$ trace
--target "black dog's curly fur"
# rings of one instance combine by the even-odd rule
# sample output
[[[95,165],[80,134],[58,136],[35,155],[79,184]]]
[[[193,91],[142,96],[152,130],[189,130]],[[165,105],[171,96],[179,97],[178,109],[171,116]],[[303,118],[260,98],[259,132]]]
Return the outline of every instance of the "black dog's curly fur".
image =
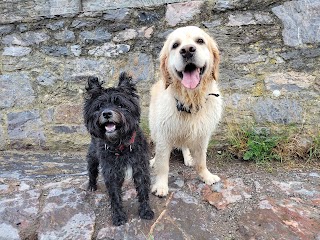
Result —
[[[125,73],[121,73],[118,86],[113,88],[103,88],[97,77],[89,77],[84,108],[84,118],[85,124],[91,136],[91,142],[87,156],[89,180],[88,190],[93,191],[97,189],[98,166],[101,164],[102,172],[111,201],[112,219],[114,225],[123,225],[127,220],[122,204],[121,188],[125,178],[125,171],[130,165],[132,168],[132,174],[138,195],[139,205],[139,214],[142,219],[152,219],[154,214],[149,205],[150,180],[149,167],[149,150],[147,142],[139,126],[140,114],[139,98],[130,77]]]

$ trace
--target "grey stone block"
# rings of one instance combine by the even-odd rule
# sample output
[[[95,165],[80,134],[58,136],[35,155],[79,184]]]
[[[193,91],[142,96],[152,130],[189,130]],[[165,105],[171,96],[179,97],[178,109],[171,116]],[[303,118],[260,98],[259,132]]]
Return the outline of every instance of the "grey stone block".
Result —
[[[73,42],[75,39],[75,35],[73,31],[67,30],[65,30],[54,34],[54,38],[63,42]]]
[[[262,123],[270,122],[273,123],[282,124],[301,123],[303,119],[302,112],[303,114],[303,110],[300,104],[297,100],[285,99],[280,99],[276,100],[268,98],[260,98],[253,107],[254,115],[257,122]]]
[[[105,43],[103,46],[97,47],[88,51],[89,56],[90,55],[97,56],[114,57],[124,53],[129,52],[130,48],[130,46],[125,44],[119,44],[109,43]]]
[[[320,42],[320,35],[319,31],[320,19],[320,0],[310,0],[306,1],[302,0],[296,1],[290,1],[286,2],[282,5],[272,8],[272,12],[282,21],[284,28],[282,34],[284,43],[289,46],[297,46],[302,45],[308,43],[316,43]]]
[[[14,28],[14,25],[2,25],[4,26],[0,26],[0,36],[2,36],[12,32]]]
[[[105,20],[116,21],[120,21],[125,19],[129,14],[129,9],[127,8],[120,8],[118,9],[113,9],[107,10],[107,12],[103,15],[103,19]]]
[[[39,31],[37,32],[27,32],[17,35],[19,34],[6,35],[8,36],[3,37],[2,42],[3,44],[8,45],[13,45],[28,46],[41,43],[46,41],[50,38],[45,32]]]
[[[84,31],[80,33],[80,40],[84,42],[89,44],[94,43],[101,43],[109,41],[111,39],[111,35],[106,28],[100,27],[92,31]]]
[[[47,71],[45,71],[45,72],[41,74],[41,75],[37,77],[37,80],[40,85],[49,86],[54,84],[57,79],[51,72]]]
[[[16,106],[20,106],[19,107],[27,105],[33,102],[35,98],[34,92],[31,85],[30,80],[27,74],[23,73],[14,73],[8,74],[0,75],[0,109],[9,108]]]
[[[12,46],[8,47],[5,47],[2,55],[6,56],[10,56],[19,57],[24,56],[30,54],[30,53],[32,49],[28,47],[22,47],[16,46],[18,47]]]
[[[51,22],[45,26],[48,28],[55,31],[56,30],[58,30],[64,27],[65,23],[65,21],[61,20],[59,21]]]
[[[29,111],[7,113],[8,125],[8,136],[10,140],[25,139],[35,139],[40,141],[44,141],[45,139],[44,133],[43,130],[43,124],[41,120],[40,115],[38,110],[31,110]]]
[[[44,46],[42,47],[41,48],[41,52],[42,52],[48,55],[58,57],[62,56],[66,56],[70,55],[70,51],[69,51],[68,47],[60,46]]]

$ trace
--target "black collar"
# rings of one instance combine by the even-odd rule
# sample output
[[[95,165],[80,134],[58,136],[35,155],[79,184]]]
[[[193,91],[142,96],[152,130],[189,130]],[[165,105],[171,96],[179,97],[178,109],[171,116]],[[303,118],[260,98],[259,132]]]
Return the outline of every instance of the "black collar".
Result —
[[[113,149],[112,150],[109,146],[108,147],[106,143],[105,146],[105,150],[110,152],[117,156],[118,156],[122,155],[126,148],[127,149],[129,146],[129,150],[131,153],[132,149],[132,145],[135,141],[136,136],[136,132],[137,131],[133,132],[132,136],[129,142],[129,145],[121,144],[117,147]]]
[[[179,112],[182,112],[191,113],[192,105],[186,106],[176,98],[175,97],[176,103],[176,107]],[[209,93],[208,95],[212,95],[213,96],[218,97],[221,95],[213,93]]]

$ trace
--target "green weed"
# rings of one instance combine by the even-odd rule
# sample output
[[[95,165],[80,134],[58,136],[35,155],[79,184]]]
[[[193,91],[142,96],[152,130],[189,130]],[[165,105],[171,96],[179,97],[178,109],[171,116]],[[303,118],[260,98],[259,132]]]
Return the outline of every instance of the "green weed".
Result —
[[[281,137],[273,135],[264,128],[256,129],[252,126],[243,126],[239,128],[232,127],[234,128],[229,129],[229,150],[236,158],[241,159],[248,161],[253,161],[258,164],[264,164],[269,162],[273,160],[281,160],[281,158],[274,150],[277,145],[281,139]]]

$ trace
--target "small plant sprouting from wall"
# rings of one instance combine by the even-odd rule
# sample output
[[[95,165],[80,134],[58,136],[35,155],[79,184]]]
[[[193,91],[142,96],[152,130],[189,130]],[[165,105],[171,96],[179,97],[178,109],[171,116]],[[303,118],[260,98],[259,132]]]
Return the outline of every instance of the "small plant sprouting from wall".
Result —
[[[253,161],[258,164],[263,164],[269,162],[273,160],[281,160],[281,158],[274,149],[277,145],[281,139],[281,137],[273,135],[265,128],[256,128],[248,126],[242,126],[238,128],[233,127],[229,129],[229,144],[228,149],[236,158],[241,159],[248,161]]]
[[[320,163],[320,133],[307,135],[302,127],[290,126],[286,126],[284,131],[275,133],[272,133],[270,129],[266,128],[256,127],[252,124],[238,126],[230,125],[228,127],[228,150],[236,159],[240,159],[248,161],[252,161],[258,164],[262,164],[269,163],[274,160],[283,162],[286,161],[298,160],[306,162],[311,162]],[[309,137],[314,136],[316,137]]]

